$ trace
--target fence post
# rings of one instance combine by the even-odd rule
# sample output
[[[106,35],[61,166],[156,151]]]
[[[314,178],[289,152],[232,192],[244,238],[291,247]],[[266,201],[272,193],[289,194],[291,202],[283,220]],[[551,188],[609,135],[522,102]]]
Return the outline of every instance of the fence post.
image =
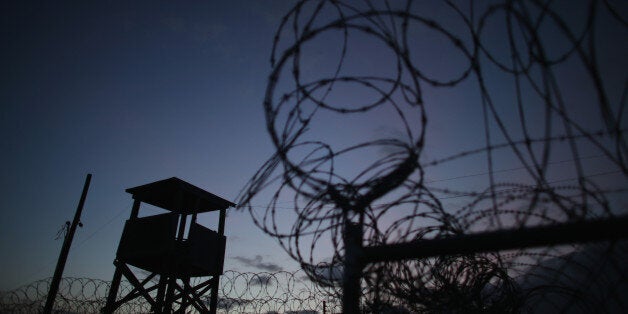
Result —
[[[343,313],[360,313],[361,280],[363,264],[361,259],[362,253],[362,225],[353,223],[347,219],[344,228],[343,237],[345,249],[345,256],[343,272],[343,288],[342,301]]]

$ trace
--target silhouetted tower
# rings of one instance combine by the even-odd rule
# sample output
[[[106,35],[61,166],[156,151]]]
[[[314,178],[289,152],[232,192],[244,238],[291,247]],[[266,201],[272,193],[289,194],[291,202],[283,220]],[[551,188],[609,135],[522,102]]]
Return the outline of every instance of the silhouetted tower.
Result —
[[[223,271],[226,240],[224,232],[226,209],[235,206],[235,204],[174,177],[125,190],[134,198],[131,214],[125,225],[114,263],[116,268],[103,313],[112,313],[123,304],[139,297],[144,298],[151,306],[152,312],[157,313],[186,312],[187,307],[192,306],[201,313],[215,313],[217,305],[219,278]],[[214,231],[196,223],[197,214],[211,211],[219,211],[218,232]],[[142,202],[168,210],[168,213],[142,217],[137,216]],[[118,292],[122,276],[133,286],[132,290],[118,298]],[[149,276],[140,280],[129,266],[133,266],[151,272]],[[191,286],[190,277],[205,277]],[[210,291],[209,308],[207,304],[207,295]]]

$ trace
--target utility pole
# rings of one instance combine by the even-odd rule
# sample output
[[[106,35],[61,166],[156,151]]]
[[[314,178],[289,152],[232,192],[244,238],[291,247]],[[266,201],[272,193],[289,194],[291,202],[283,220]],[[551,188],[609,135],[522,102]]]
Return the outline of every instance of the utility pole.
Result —
[[[80,218],[91,180],[91,174],[88,174],[86,178],[85,182],[79,203],[72,223],[67,234],[64,238],[63,244],[56,267],[55,271],[49,290],[43,313],[46,314],[51,314],[55,298],[58,291],[60,281],[63,273],[67,258],[76,229],[80,222]]]

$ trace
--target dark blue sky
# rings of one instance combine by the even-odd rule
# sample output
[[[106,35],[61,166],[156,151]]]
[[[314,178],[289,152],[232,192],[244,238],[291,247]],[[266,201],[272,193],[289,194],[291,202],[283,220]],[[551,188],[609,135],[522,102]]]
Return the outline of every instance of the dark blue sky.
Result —
[[[0,178],[2,184],[0,242],[4,257],[0,265],[3,289],[51,275],[61,242],[53,240],[56,232],[66,220],[71,220],[85,175],[94,174],[83,217],[84,228],[79,229],[65,275],[110,278],[115,250],[123,222],[129,213],[132,198],[123,189],[173,176],[177,176],[232,201],[249,178],[271,152],[260,105],[269,66],[269,54],[275,29],[281,16],[290,4],[276,1],[260,4],[249,1],[197,1],[119,2],[107,1],[92,3],[77,1],[47,2],[24,1],[2,4],[1,66],[2,70],[0,127],[3,174]],[[241,219],[245,227],[230,219],[226,228],[232,245],[236,235],[245,237],[257,233],[248,221],[248,214],[233,214]],[[245,248],[231,255],[245,255]]]
[[[270,70],[270,55],[275,31],[293,1],[267,1],[18,1],[0,4],[0,66],[2,70],[0,88],[0,164],[4,167],[0,181],[0,251],[5,256],[0,262],[0,291],[52,275],[62,241],[53,239],[61,226],[73,216],[86,173],[94,174],[82,220],[85,226],[78,231],[65,273],[69,276],[111,279],[113,259],[124,221],[130,212],[131,198],[123,189],[175,176],[232,201],[273,150],[265,125],[262,103]],[[425,86],[424,94],[429,120],[423,162],[484,146],[482,108],[476,81],[470,80],[450,89]],[[326,140],[337,147],[384,136],[403,137],[399,122],[390,107],[351,118],[322,111],[305,138]],[[249,269],[255,265],[275,265],[292,270],[298,267],[267,237],[252,224],[248,213],[231,212],[227,221],[228,250],[225,269]],[[626,30],[606,14],[598,29],[599,62],[614,111],[627,105],[620,100],[625,89],[627,62]],[[426,73],[442,80],[459,74],[466,61],[454,47],[439,34],[415,24],[411,57]],[[593,132],[603,125],[590,85],[577,59],[556,70],[573,118]],[[351,35],[345,68],[349,74],[391,76],[391,52],[361,34]],[[334,72],[340,48],[340,36],[316,37],[303,53],[303,77],[319,78]],[[483,69],[490,79],[487,83],[503,118],[517,138],[521,133],[510,78],[490,65]],[[474,156],[428,170],[427,180],[441,180],[486,172],[486,156]],[[451,26],[453,33],[465,33],[452,11],[432,0],[417,4],[417,11]],[[483,41],[497,57],[508,59],[503,29],[497,16],[484,33]],[[529,88],[522,91],[530,102],[525,109],[530,129],[539,136],[543,135],[542,121],[535,121],[544,110]],[[348,106],[370,100],[370,94],[339,85],[329,99]],[[589,158],[587,174],[616,170],[585,142],[582,155]],[[382,152],[374,152],[338,162],[338,169],[350,176]],[[462,190],[486,188],[487,175],[457,179],[455,187]],[[542,32],[551,52],[564,49],[556,28],[549,27]],[[509,151],[495,157],[495,170],[521,167]],[[573,165],[567,162],[550,174],[557,179],[573,178]],[[501,179],[528,182],[523,170],[503,172]],[[568,1],[558,1],[573,17],[576,22],[584,7],[571,8]],[[616,175],[605,182],[614,187],[627,187],[624,175]],[[570,160],[558,145],[551,161]],[[445,200],[449,207],[463,206],[463,200]],[[289,82],[280,81],[280,92],[290,91]],[[199,221],[213,227],[213,215]],[[452,180],[434,184],[451,188]],[[552,132],[564,134],[558,122]],[[495,142],[503,141],[503,136],[495,131]]]

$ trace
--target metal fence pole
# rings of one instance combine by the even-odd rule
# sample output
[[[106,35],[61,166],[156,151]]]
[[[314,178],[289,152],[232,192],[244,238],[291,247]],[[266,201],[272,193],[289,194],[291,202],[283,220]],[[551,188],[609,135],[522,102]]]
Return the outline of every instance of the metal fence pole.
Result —
[[[362,243],[362,225],[346,221],[343,237],[345,248],[345,256],[343,272],[343,292],[342,297],[343,313],[360,313],[361,279],[363,266],[362,259],[363,252]]]

